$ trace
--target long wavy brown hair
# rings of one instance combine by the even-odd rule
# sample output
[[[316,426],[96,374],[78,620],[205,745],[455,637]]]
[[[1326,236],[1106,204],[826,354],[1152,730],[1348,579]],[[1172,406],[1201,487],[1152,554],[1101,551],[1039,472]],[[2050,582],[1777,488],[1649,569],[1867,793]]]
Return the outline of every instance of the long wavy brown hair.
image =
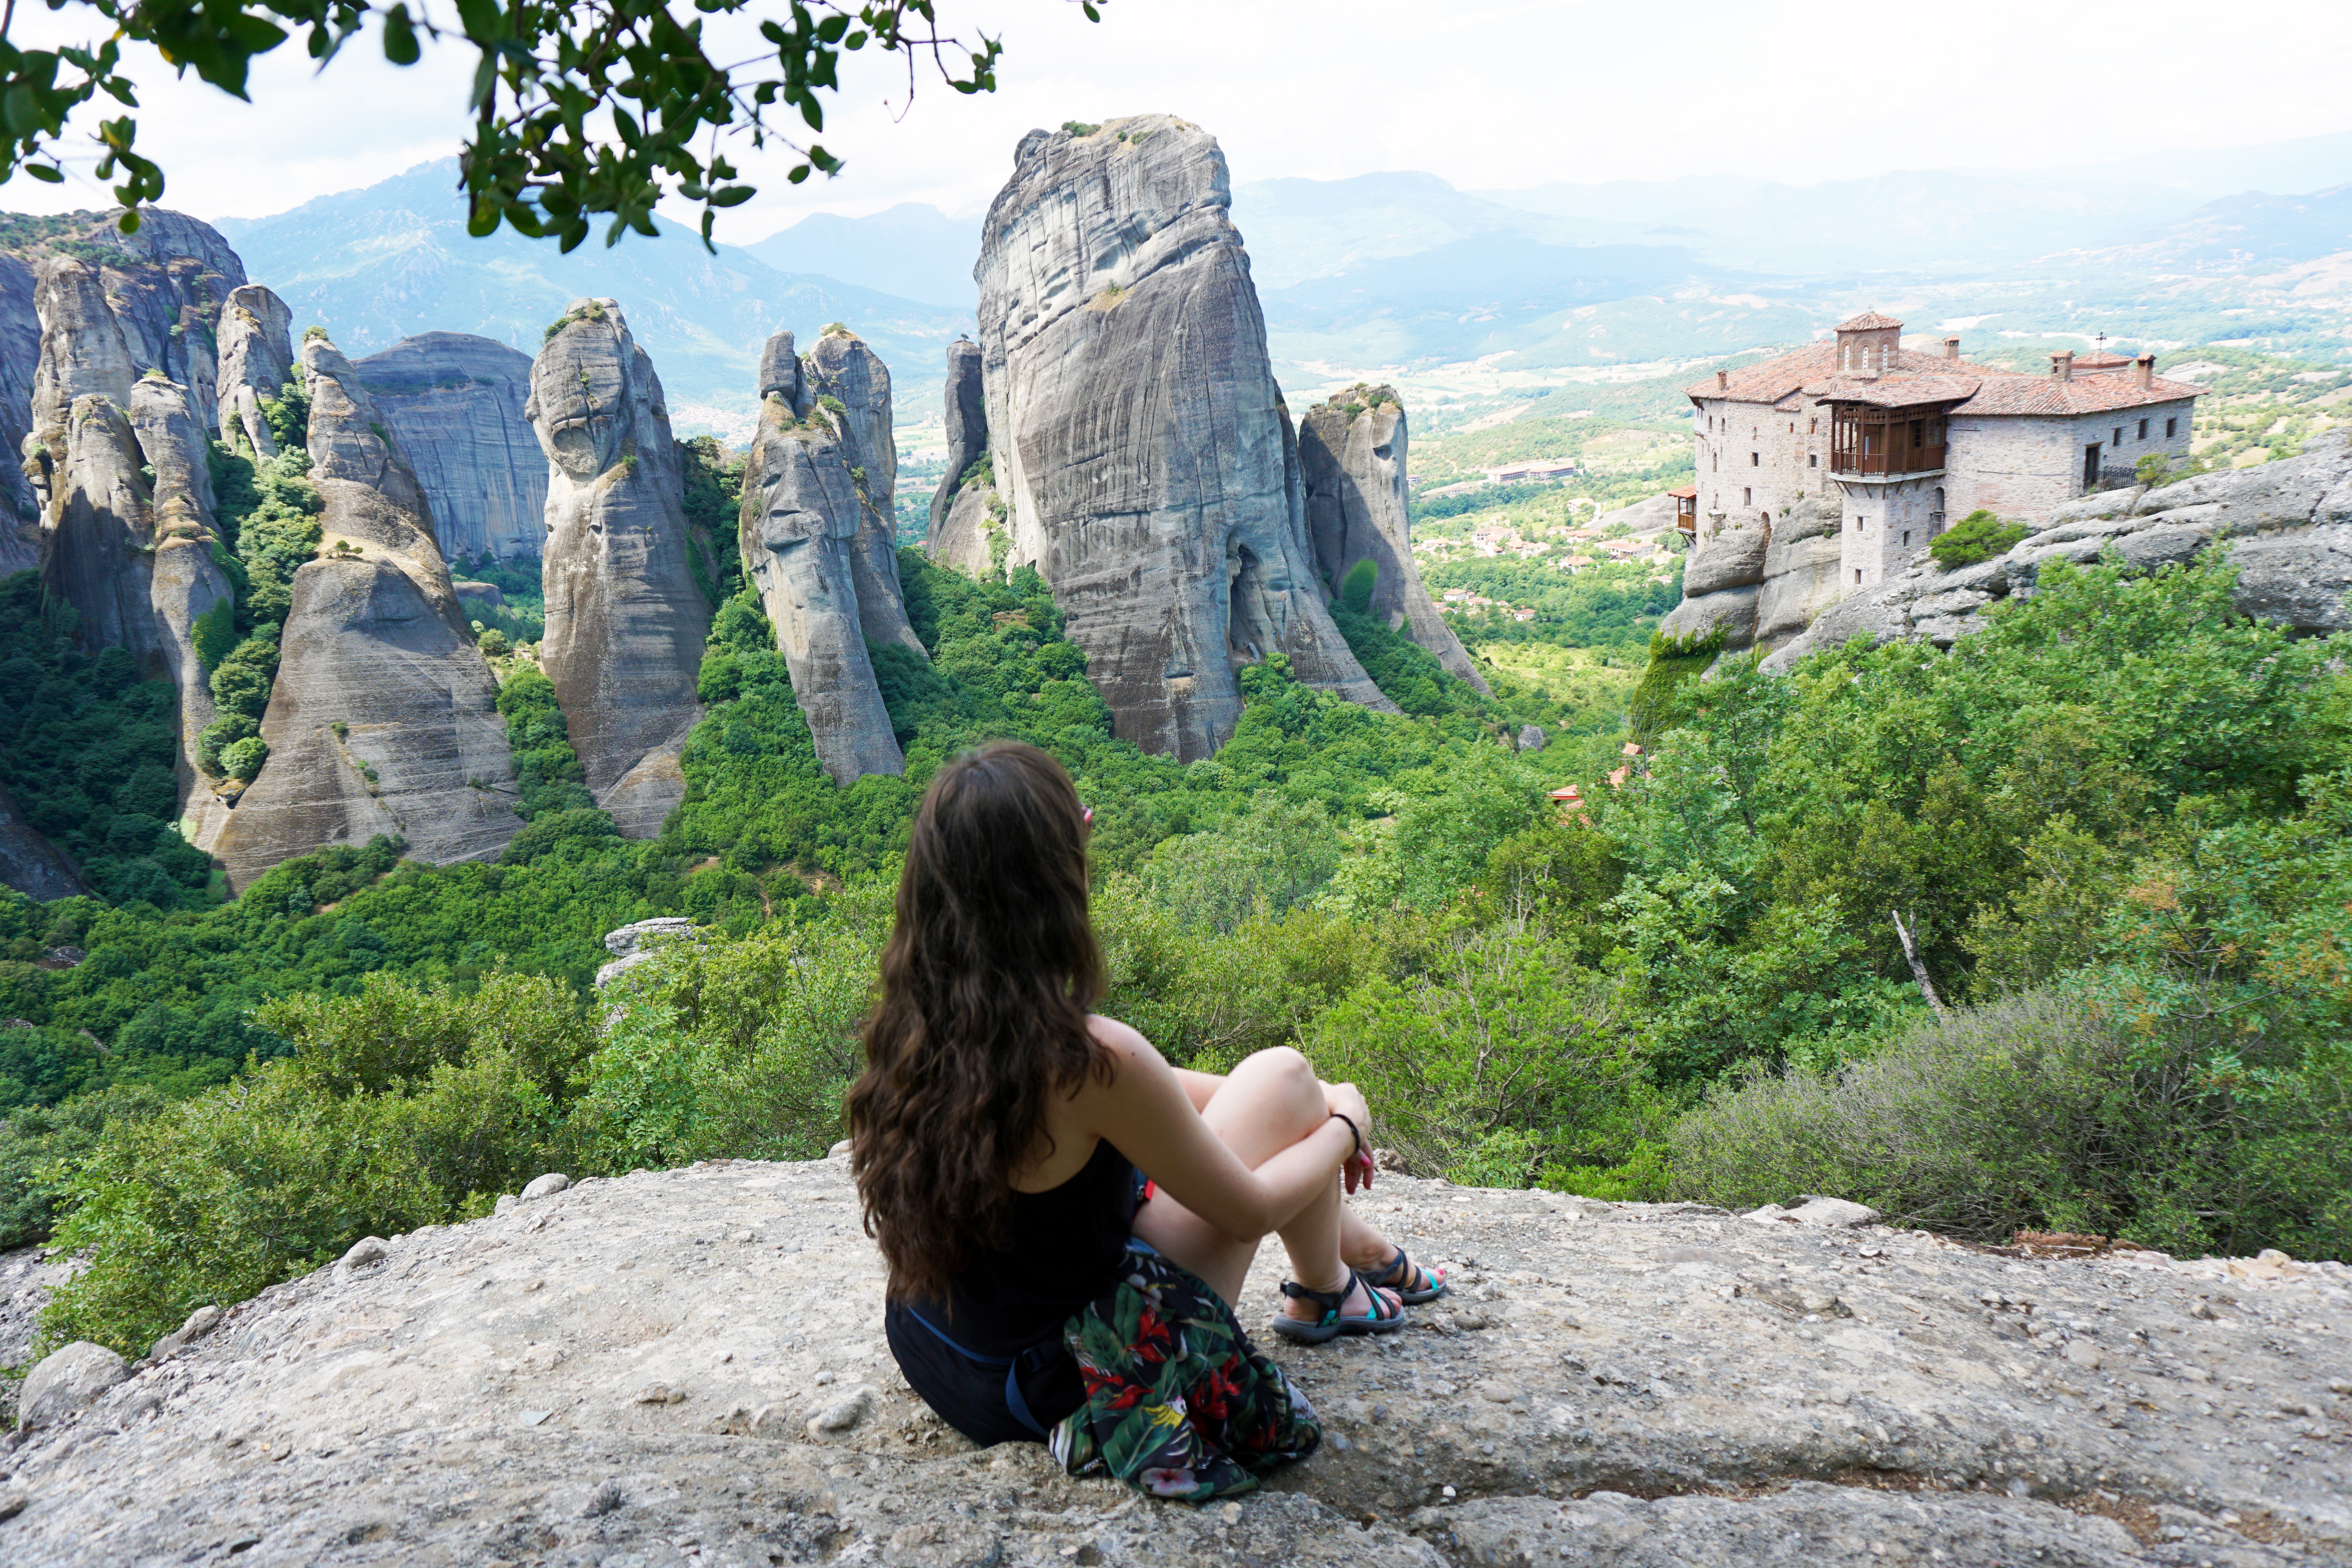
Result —
[[[897,898],[895,927],[881,961],[881,996],[863,1032],[867,1067],[846,1097],[853,1167],[868,1233],[876,1237],[888,1267],[893,1299],[937,1299],[980,1247],[1003,1245],[1015,1173],[1038,1154],[1048,1096],[1074,1094],[1091,1072],[1108,1081],[1112,1058],[1087,1031],[1087,1013],[1104,988],[1100,952],[1088,917],[1086,813],[1066,773],[1048,754],[1022,742],[994,742],[956,757],[934,778],[916,816]]]

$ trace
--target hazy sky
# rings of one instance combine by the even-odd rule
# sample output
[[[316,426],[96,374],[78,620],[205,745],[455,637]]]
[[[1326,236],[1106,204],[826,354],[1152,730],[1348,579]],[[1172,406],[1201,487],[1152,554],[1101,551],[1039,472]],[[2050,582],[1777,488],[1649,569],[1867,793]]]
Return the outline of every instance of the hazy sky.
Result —
[[[1483,0],[1108,0],[1098,26],[1066,0],[940,0],[949,26],[1000,34],[1007,46],[994,98],[961,98],[928,80],[904,117],[904,68],[873,52],[856,58],[824,142],[849,164],[843,177],[794,190],[781,183],[722,220],[721,240],[751,242],[814,211],[868,212],[907,200],[977,212],[1006,176],[1012,146],[1028,127],[1165,109],[1218,134],[1237,180],[1422,169],[1469,189],[1731,172],[1803,183],[1908,167],[2074,165],[2178,147],[2238,146],[2352,129],[2352,107],[2326,85],[2352,79],[2352,9],[2338,0],[2244,0],[2221,18],[2210,5],[2146,0],[2124,8],[2078,0],[1978,0],[1966,5],[1745,0],[1502,4]],[[429,47],[420,67],[392,68],[371,40],[318,75],[294,41],[257,69],[250,107],[145,58],[142,148],[166,160],[169,205],[206,216],[267,215],[457,150],[470,55]],[[91,182],[44,187],[20,176],[0,190],[0,207],[37,211],[103,204]],[[86,11],[21,7],[11,36],[27,44],[71,34]]]

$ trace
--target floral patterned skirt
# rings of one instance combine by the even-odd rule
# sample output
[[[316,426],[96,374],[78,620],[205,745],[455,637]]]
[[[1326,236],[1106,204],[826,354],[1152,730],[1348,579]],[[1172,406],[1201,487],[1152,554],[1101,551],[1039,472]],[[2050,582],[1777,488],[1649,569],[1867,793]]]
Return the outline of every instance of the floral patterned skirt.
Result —
[[[1252,1489],[1273,1468],[1308,1457],[1321,1444],[1321,1430],[1314,1410],[1279,1368],[1254,1349],[1231,1309],[1211,1287],[1139,1241],[1131,1241],[1114,1285],[1066,1322],[1064,1339],[1082,1374],[1087,1402],[1051,1430],[1049,1450],[1071,1475],[1108,1474],[1154,1496],[1195,1502]]]

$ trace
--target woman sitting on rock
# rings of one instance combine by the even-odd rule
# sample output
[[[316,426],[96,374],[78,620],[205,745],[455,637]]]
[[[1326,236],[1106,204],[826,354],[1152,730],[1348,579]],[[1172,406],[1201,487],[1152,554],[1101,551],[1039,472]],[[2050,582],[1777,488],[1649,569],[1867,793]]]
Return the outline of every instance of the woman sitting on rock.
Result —
[[[1030,745],[997,742],[959,757],[936,776],[915,819],[882,971],[883,994],[864,1035],[868,1068],[847,1097],[855,1172],[866,1221],[888,1264],[887,1342],[910,1384],[940,1416],[978,1444],[1043,1439],[1072,1474],[1108,1472],[1158,1495],[1196,1500],[1252,1488],[1265,1470],[1311,1453],[1321,1438],[1311,1406],[1248,1341],[1233,1309],[1262,1237],[1278,1234],[1294,1273],[1272,1331],[1305,1344],[1402,1328],[1403,1305],[1433,1300],[1445,1287],[1347,1209],[1342,1194],[1371,1180],[1365,1100],[1352,1085],[1324,1085],[1295,1049],[1259,1052],[1224,1078],[1172,1068],[1134,1028],[1088,1012],[1103,989],[1102,961],[1088,918],[1087,811],[1058,763]]]

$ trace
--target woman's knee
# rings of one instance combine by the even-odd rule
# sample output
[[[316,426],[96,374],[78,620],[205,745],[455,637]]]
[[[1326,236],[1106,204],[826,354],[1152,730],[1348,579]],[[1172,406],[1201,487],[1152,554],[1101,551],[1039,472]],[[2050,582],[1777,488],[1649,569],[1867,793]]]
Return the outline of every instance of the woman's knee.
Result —
[[[1229,1074],[1229,1079],[1244,1079],[1267,1089],[1283,1089],[1303,1096],[1312,1090],[1319,1103],[1319,1081],[1311,1062],[1296,1047],[1277,1047],[1261,1050],[1245,1058]]]

